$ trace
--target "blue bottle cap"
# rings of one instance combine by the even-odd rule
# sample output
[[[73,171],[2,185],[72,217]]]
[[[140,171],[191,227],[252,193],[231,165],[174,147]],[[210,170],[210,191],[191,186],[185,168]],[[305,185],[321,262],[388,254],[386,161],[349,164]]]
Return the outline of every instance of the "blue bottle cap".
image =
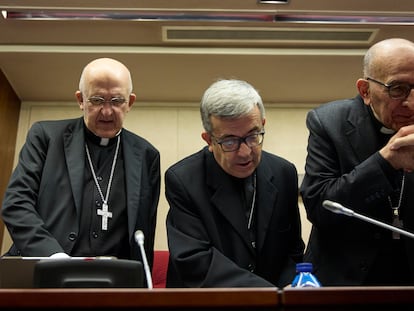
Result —
[[[304,262],[302,263],[297,263],[296,266],[296,272],[309,272],[311,273],[313,269],[313,267],[312,263]]]

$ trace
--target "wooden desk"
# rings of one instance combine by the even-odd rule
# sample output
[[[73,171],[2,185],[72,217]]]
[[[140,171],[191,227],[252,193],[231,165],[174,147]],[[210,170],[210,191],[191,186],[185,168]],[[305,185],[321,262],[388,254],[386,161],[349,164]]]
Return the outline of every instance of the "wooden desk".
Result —
[[[324,287],[320,288],[314,288],[302,289],[286,288],[281,295],[281,304],[284,310],[305,310],[309,311],[316,310],[351,310],[355,311],[360,310],[387,310],[391,311],[406,310],[414,311],[414,287]]]
[[[275,288],[255,288],[245,289],[234,288],[230,289],[155,289],[151,290],[145,289],[0,289],[0,310],[18,309],[22,310],[67,308],[67,310],[96,310],[105,308],[107,310],[172,310],[277,310],[279,303],[279,291]]]
[[[347,310],[358,311],[374,310],[379,311],[410,311],[414,310],[414,287],[325,287],[314,289],[286,289],[282,291],[275,288],[188,289],[37,289],[0,289],[0,310],[59,310],[103,310],[107,311],[112,310],[149,310],[153,311],[164,310],[192,310],[203,311],[212,310],[219,311],[223,310],[286,311],[343,311]]]

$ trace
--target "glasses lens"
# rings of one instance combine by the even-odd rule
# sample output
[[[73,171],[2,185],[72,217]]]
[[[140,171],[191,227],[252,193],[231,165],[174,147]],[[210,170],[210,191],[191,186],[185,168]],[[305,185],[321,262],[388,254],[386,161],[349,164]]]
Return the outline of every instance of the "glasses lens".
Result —
[[[115,97],[111,99],[111,104],[115,106],[119,106],[123,104],[124,102],[125,104],[125,99],[120,97]]]
[[[411,90],[411,86],[406,84],[400,84],[398,85],[394,85],[389,88],[389,93],[392,98],[397,99],[406,98],[409,94]]]
[[[246,143],[249,147],[253,147],[259,145],[260,143],[260,139],[261,135],[259,134],[255,134],[253,135],[247,136],[245,139]]]
[[[87,100],[93,105],[96,106],[104,105],[106,101],[104,98],[100,97],[92,97]],[[109,101],[112,106],[120,106],[126,102],[126,101],[124,98],[120,97],[113,97],[115,98],[111,98]]]
[[[237,139],[232,138],[228,138],[221,141],[220,142],[221,148],[222,146],[223,151],[233,151],[238,149],[239,147],[239,140]]]
[[[106,101],[103,98],[99,97],[92,97],[87,100],[93,105],[101,105]]]

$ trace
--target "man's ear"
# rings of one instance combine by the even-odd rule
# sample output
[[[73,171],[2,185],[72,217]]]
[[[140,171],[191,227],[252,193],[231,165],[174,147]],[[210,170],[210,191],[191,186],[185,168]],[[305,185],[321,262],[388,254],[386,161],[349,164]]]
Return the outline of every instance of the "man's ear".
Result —
[[[370,105],[371,100],[370,96],[370,92],[369,83],[366,79],[358,79],[356,83],[356,86],[358,91],[360,95],[363,99],[365,104],[368,105]]]
[[[213,151],[212,146],[212,142],[211,135],[207,132],[202,132],[201,136],[204,141],[208,144],[209,148],[208,148],[211,153]]]
[[[129,111],[131,108],[136,99],[136,95],[135,93],[131,93],[129,97],[128,106],[128,107],[127,111]]]
[[[75,92],[75,96],[79,105],[79,106],[81,110],[84,110],[84,106],[82,93],[79,90]]]

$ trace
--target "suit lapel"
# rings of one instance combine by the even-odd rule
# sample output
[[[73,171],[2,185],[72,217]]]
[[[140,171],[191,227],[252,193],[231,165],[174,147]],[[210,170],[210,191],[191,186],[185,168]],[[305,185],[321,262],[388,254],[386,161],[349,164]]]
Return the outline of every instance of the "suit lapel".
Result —
[[[269,173],[273,171],[268,165],[266,156],[263,151],[261,162],[257,169],[257,206],[256,215],[258,216],[257,220],[256,239],[257,250],[260,251],[263,246],[266,235],[268,231],[270,222],[272,218],[272,214],[278,211],[275,211],[276,204],[278,195],[278,190],[272,181],[276,177]]]
[[[85,164],[84,134],[83,125],[83,120],[84,119],[80,118],[70,126],[68,128],[63,135],[64,146],[64,150],[69,177],[76,209],[79,216],[80,209],[82,205],[83,183]]]
[[[239,235],[249,249],[253,251],[251,247],[243,203],[241,197],[240,190],[229,175],[224,172],[215,161],[211,154],[206,154],[207,160],[206,176],[207,180],[207,184],[213,192],[211,200],[213,204]],[[276,203],[278,194],[278,190],[272,182],[274,177],[270,172],[273,170],[267,166],[267,158],[263,152],[261,162],[257,169],[257,202],[255,208],[255,214],[257,218],[256,229],[256,243],[258,252],[263,246],[264,242]]]
[[[360,162],[364,161],[367,158],[373,154],[377,149],[378,143],[378,135],[377,131],[373,125],[368,109],[371,109],[362,103],[355,103],[356,109],[360,110],[356,113],[351,114],[352,117],[349,117],[347,121],[349,126],[345,134],[348,138],[349,143],[354,153],[357,157]]]
[[[243,205],[242,197],[240,192],[240,188],[234,180],[226,173],[222,169],[216,162],[212,154],[207,150],[205,151],[206,161],[206,175],[207,185],[212,192],[211,201],[212,205],[217,209],[230,224],[244,242],[246,246],[250,248],[249,236],[247,226],[247,220],[245,214],[245,208]]]
[[[128,232],[131,239],[136,227],[134,220],[138,219],[137,215],[139,206],[139,199],[141,195],[141,188],[142,190],[141,182],[142,182],[141,178],[142,174],[141,170],[142,166],[142,153],[139,149],[137,145],[132,141],[129,133],[123,128],[121,135],[121,139],[123,151],[125,171],[126,193],[126,199],[128,218]]]

